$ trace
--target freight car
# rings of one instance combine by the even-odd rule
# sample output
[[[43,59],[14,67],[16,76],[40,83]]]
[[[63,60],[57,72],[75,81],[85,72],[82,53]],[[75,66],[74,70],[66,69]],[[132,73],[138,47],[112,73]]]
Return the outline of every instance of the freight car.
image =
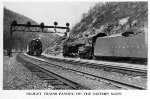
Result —
[[[27,54],[30,55],[40,56],[42,53],[42,41],[41,43],[40,39],[33,39],[27,46]]]

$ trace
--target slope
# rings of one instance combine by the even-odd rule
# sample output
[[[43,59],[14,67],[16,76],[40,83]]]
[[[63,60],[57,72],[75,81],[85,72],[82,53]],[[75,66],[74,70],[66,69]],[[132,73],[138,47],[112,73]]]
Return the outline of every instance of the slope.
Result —
[[[41,38],[41,40],[43,44],[43,49],[47,49],[45,48],[52,46],[50,45],[54,45],[50,42],[56,38],[57,38],[57,36],[52,34],[47,34],[37,33],[17,32],[13,32],[12,42],[9,41],[10,35],[10,25],[13,21],[14,20],[18,21],[16,22],[22,24],[26,24],[29,20],[31,23],[32,24],[37,25],[38,23],[31,19],[25,16],[12,11],[6,8],[4,8],[4,13],[3,22],[4,20],[3,27],[3,47],[4,49],[8,49],[11,44],[12,46],[12,48],[16,50],[20,50],[21,49],[25,50],[26,49],[26,45],[33,39],[37,38]]]

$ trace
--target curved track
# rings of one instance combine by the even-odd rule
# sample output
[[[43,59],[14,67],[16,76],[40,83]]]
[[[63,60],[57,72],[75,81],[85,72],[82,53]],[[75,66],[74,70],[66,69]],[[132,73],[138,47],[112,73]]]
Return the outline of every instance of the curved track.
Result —
[[[45,61],[35,58],[31,57],[33,58],[23,55],[21,56],[24,57],[29,58],[41,64],[43,64],[43,63],[47,65],[52,66],[56,68],[58,68],[62,70],[66,70],[65,71],[74,73],[81,76],[89,79],[89,78],[95,81],[102,82],[100,83],[105,83],[109,85],[117,87],[115,88],[118,89],[127,89],[125,90],[131,89],[144,90],[147,88],[145,87],[136,85],[120,81],[114,80],[115,79],[106,78],[102,76],[99,76],[89,73],[78,70],[77,70],[70,68],[62,66],[63,64],[58,65],[50,62]],[[87,85],[81,85],[77,82],[75,83],[75,81],[69,81],[69,84],[68,85],[73,82],[74,84],[71,84],[71,86],[76,86],[72,88],[77,89],[79,88],[82,89],[83,87],[84,86],[85,89],[93,89],[86,86]],[[28,61],[29,62],[25,61],[29,64],[34,66],[34,68],[38,68],[41,69],[43,68],[39,67],[36,65]],[[73,62],[69,61],[69,64],[73,64],[71,63],[75,64],[82,65],[82,63]],[[59,76],[59,79],[63,78],[64,79],[66,80],[67,79],[62,77],[58,75],[56,76]],[[49,72],[51,71],[45,70],[41,70],[44,72]],[[68,61],[60,60],[63,62],[67,62]],[[23,58],[20,57],[20,59],[24,60],[23,59]],[[57,59],[56,63],[58,61]]]
[[[60,89],[77,89],[75,90],[84,89],[89,89],[76,83],[60,76],[60,75],[54,73],[47,70],[43,68],[42,68],[35,64],[26,60],[18,55],[17,56],[17,60],[19,61],[31,71],[37,75],[43,80],[45,80],[51,85],[55,87],[53,88],[57,90]]]
[[[79,65],[79,64],[83,66],[97,69],[104,69],[109,71],[110,69],[111,71],[114,70],[117,72],[120,72],[126,74],[138,76],[145,76],[146,78],[147,74],[147,67],[145,68],[140,68],[129,66],[124,66],[119,64],[119,65],[104,64],[99,64],[87,62],[76,61],[74,60],[69,60],[63,59],[53,58],[42,56],[40,57],[42,58],[49,59],[55,61],[64,62],[70,64]],[[131,65],[133,65],[132,63]]]

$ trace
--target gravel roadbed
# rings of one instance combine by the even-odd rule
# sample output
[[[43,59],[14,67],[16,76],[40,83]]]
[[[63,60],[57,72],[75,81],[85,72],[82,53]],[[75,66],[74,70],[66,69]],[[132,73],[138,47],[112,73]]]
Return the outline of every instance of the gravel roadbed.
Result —
[[[16,56],[18,54],[16,54],[12,56],[14,57],[12,57],[4,56],[3,61],[3,90],[51,90],[55,87],[48,85],[46,81],[42,80],[37,76],[31,72],[29,70],[16,60]]]
[[[70,64],[62,62],[57,61],[57,62],[54,60],[47,59],[43,59],[38,57],[36,57],[36,59],[41,59],[43,61],[49,62],[56,65],[60,65],[60,63],[62,67],[71,69],[81,71],[87,73],[88,73],[102,77],[111,79],[117,81],[124,82],[122,83],[127,82],[125,83],[130,84],[140,86],[143,88],[147,89],[147,78],[142,78],[141,76],[137,76],[127,75],[115,72],[111,71],[113,72],[109,71],[109,72],[101,70],[102,69],[87,68],[89,67],[81,66],[80,64],[78,65]],[[30,56],[26,56],[28,57],[35,58],[35,57]]]
[[[32,59],[27,56],[21,55],[20,54],[20,58],[22,58],[27,61],[30,62],[31,62],[31,59],[32,61],[32,63],[37,65],[37,66],[47,70],[54,73],[54,74],[61,75],[61,77],[65,78],[69,80],[77,83],[88,88],[90,90],[108,90],[106,89],[113,90],[118,90],[121,89],[111,84],[100,81],[95,80],[91,78],[88,76],[82,75],[82,76],[79,74],[66,70],[65,70],[58,68],[55,66],[48,64],[50,65],[40,62],[34,60],[34,62]],[[30,57],[32,57],[31,55]]]

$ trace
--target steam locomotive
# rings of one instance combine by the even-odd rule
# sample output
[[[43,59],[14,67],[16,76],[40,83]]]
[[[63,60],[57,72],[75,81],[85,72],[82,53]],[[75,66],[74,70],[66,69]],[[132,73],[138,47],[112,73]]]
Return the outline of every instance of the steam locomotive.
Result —
[[[103,33],[99,33],[99,34],[91,38],[86,38],[92,41],[90,42],[92,43],[84,44],[83,44],[79,46],[79,44],[75,45],[71,44],[67,46],[65,45],[63,49],[63,54],[65,57],[70,56],[83,58],[90,59],[97,58],[106,59],[114,59],[118,60],[123,59],[127,60],[132,59],[134,60],[135,59],[139,61],[147,61],[147,50],[148,48],[147,39],[144,33],[136,34],[135,34],[132,32],[124,32],[126,33],[113,35],[108,36]]]
[[[40,56],[42,53],[42,41],[41,43],[40,39],[33,39],[27,46],[27,54],[30,55]]]
[[[69,42],[68,44],[68,41],[64,43],[63,48],[63,56],[66,57],[78,57],[87,59],[91,59],[94,58],[94,45],[96,41],[96,40],[99,36],[100,37],[108,36],[104,33],[101,33],[97,34],[98,35],[91,37],[93,38],[87,38],[83,40],[83,43],[82,41],[76,42],[78,44],[71,43]]]

